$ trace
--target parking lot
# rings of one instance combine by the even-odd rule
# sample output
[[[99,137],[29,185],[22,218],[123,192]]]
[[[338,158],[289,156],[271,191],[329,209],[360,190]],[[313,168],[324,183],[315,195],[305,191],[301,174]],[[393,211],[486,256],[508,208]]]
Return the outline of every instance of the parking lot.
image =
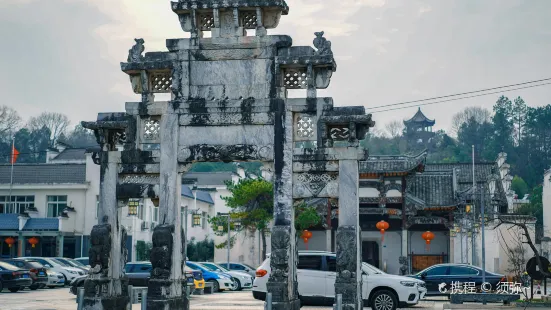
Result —
[[[77,308],[76,297],[70,293],[68,288],[59,288],[55,289],[42,289],[34,291],[26,290],[15,293],[6,292],[0,293],[0,310],[74,310]],[[191,310],[225,310],[236,309],[259,310],[264,309],[262,301],[255,300],[252,296],[250,289],[239,292],[223,292],[214,294],[202,295],[195,295],[191,297]],[[443,301],[424,301],[411,309],[442,309]],[[309,310],[312,309],[331,309],[331,307],[318,307],[306,306],[301,309]],[[141,309],[139,304],[135,304],[132,309],[137,310]]]

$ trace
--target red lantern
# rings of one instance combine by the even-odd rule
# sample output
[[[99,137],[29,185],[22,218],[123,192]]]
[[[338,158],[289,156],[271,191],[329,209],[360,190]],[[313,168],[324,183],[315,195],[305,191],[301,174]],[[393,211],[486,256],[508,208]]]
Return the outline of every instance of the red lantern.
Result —
[[[308,231],[309,230],[304,230],[301,237],[303,239],[306,246],[306,249],[308,249],[308,241],[312,236],[312,232]]]
[[[382,243],[384,240],[384,235],[386,230],[388,230],[390,224],[383,220],[382,220],[376,224],[376,228],[379,229],[382,236],[381,239]]]
[[[426,251],[430,251],[430,244],[432,240],[433,240],[435,236],[434,233],[430,232],[431,231],[426,231],[426,232],[422,234],[423,241],[424,239],[426,243]]]
[[[32,248],[36,248],[34,247],[39,243],[39,239],[35,237],[33,237],[29,239],[28,242],[28,243],[32,245]]]
[[[14,238],[10,237],[9,237],[5,239],[5,241],[11,249],[12,245],[17,241]]]

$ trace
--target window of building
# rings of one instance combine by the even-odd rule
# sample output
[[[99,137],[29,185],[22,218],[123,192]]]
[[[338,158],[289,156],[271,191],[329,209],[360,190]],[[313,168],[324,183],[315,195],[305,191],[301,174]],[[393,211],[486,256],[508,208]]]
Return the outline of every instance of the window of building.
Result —
[[[47,217],[58,217],[67,206],[67,196],[47,196]]]
[[[11,195],[13,196],[0,196],[0,213],[10,213],[19,214],[24,212],[30,209],[34,209],[35,207],[34,202],[36,197],[32,196],[17,196]]]
[[[192,227],[201,226],[201,214],[193,214],[193,216]]]

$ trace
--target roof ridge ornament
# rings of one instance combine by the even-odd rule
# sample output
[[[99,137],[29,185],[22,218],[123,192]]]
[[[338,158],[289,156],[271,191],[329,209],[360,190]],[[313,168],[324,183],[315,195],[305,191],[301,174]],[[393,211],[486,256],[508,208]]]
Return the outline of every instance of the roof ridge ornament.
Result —
[[[142,55],[145,50],[144,43],[145,42],[143,38],[137,38],[133,40],[135,40],[136,44],[132,46],[132,47],[129,51],[129,53],[127,61],[128,63],[135,62],[143,62],[144,60],[144,56]]]
[[[333,55],[333,53],[331,47],[331,41],[329,41],[324,37],[324,31],[320,31],[322,32],[315,32],[316,37],[313,42],[314,46],[317,49],[316,54],[319,55]]]

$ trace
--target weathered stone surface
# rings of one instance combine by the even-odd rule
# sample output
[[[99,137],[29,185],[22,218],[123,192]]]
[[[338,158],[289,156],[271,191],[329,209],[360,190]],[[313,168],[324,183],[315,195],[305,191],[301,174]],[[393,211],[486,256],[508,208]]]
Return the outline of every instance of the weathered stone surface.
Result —
[[[306,173],[294,174],[293,181],[293,198],[323,197],[328,197],[330,198],[339,196],[339,183],[337,174],[333,173],[311,173]]]
[[[210,145],[273,145],[274,137],[274,127],[267,125],[245,125],[232,127],[226,126],[206,126],[206,127],[190,126],[180,127],[179,146],[204,145],[202,144]]]
[[[205,162],[210,161],[217,162],[246,161],[271,161],[274,159],[273,146],[269,145],[257,145],[253,144],[249,145],[210,145],[204,144],[202,145],[195,145],[181,148],[178,154],[178,160],[183,163],[198,162]]]

